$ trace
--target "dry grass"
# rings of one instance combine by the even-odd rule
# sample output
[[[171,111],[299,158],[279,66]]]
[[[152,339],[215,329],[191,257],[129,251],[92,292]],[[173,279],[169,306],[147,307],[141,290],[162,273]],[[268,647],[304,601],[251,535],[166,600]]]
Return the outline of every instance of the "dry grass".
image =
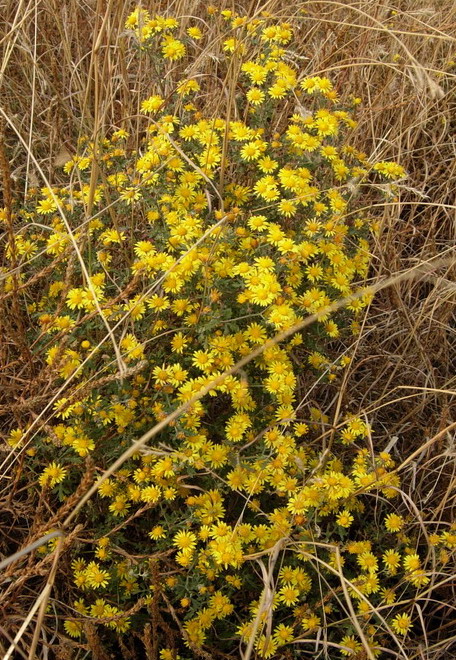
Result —
[[[365,317],[352,367],[337,398],[323,390],[318,395],[335,425],[346,408],[367,415],[376,431],[373,443],[390,448],[398,462],[404,461],[402,498],[425,536],[428,521],[454,521],[455,489],[455,391],[456,341],[454,321],[456,294],[456,264],[453,251],[456,238],[455,79],[456,7],[442,0],[398,0],[392,3],[314,1],[285,3],[252,1],[241,3],[223,2],[225,8],[243,9],[251,15],[266,9],[282,20],[300,16],[299,64],[307,74],[331,76],[342,99],[360,95],[364,99],[353,138],[358,148],[380,158],[397,159],[411,175],[398,201],[377,209],[382,231],[373,250],[372,281],[393,277],[394,284],[379,291]],[[0,0],[0,99],[3,121],[0,125],[0,163],[4,180],[0,205],[10,207],[12,197],[20,199],[31,186],[57,182],[61,167],[82,133],[100,138],[113,127],[127,128],[135,140],[140,134],[139,104],[155,74],[128,50],[123,25],[135,3],[110,0]],[[19,310],[20,285],[0,303],[0,408],[2,429],[33,422],[56,393],[47,388],[45,368],[26,342],[27,319]],[[19,568],[15,560],[1,578],[0,652],[6,657],[16,645],[15,657],[36,657],[45,657],[46,644],[52,645],[52,619],[38,627],[36,615],[54,579],[53,556],[36,561],[24,552]],[[6,471],[2,481],[0,559],[36,541],[48,526],[61,524],[76,504],[76,499],[54,512],[30,491],[17,489]],[[425,660],[450,659],[456,638],[454,610],[456,579],[443,579],[436,573],[428,590],[429,600],[421,604],[423,628],[407,651],[407,658]],[[236,91],[237,73],[231,70],[225,78],[214,76],[219,35],[214,34],[211,46],[201,53],[198,71],[208,77],[204,90],[206,107],[214,110],[222,101],[229,110]],[[173,15],[204,18],[206,5],[196,0],[153,3],[158,10],[165,8]],[[86,652],[100,658],[107,657],[92,629]],[[61,647],[56,658],[85,657],[75,644]],[[428,274],[419,278],[394,277],[417,267]],[[69,528],[61,548],[67,547],[78,529]],[[62,549],[59,570],[61,577],[68,566]],[[50,272],[42,272],[28,286],[38,285]],[[57,575],[54,598],[62,597]],[[89,479],[78,491],[81,496],[91,484]],[[438,268],[430,267],[434,258],[441,257]]]

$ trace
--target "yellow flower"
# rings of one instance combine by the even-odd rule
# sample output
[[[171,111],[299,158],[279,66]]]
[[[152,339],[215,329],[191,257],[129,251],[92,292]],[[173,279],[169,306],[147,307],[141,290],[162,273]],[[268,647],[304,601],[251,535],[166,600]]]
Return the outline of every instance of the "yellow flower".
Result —
[[[98,546],[101,547],[105,548],[106,547],[110,544],[110,540],[108,536],[107,538],[106,536],[104,537],[100,537],[97,541]]]
[[[174,651],[170,649],[164,648],[164,649],[160,650],[159,654],[160,660],[179,660],[180,656],[176,655]]]
[[[174,537],[173,541],[173,545],[177,547],[179,550],[186,551],[192,551],[196,547],[197,539],[196,535],[192,532],[179,531]]]
[[[90,607],[90,616],[98,618],[104,618],[108,613],[107,605],[108,605],[104,599],[96,599],[95,603]]]
[[[126,240],[125,232],[120,232],[114,229],[109,229],[99,235],[99,238],[105,246],[109,245],[113,243],[120,243]]]
[[[348,635],[343,637],[340,643],[342,647],[346,647],[341,649],[341,653],[348,656],[353,655],[359,652],[362,648],[361,643],[356,640],[354,636]]]
[[[200,40],[203,36],[200,28],[196,26],[192,26],[187,29],[187,34],[192,38],[196,40]]]
[[[168,35],[161,43],[162,49],[162,54],[165,59],[169,59],[173,61],[180,59],[184,57],[186,53],[186,49],[184,44],[180,41]]]
[[[416,587],[421,587],[429,583],[430,579],[426,574],[424,570],[417,569],[413,571],[406,576],[407,581],[408,581]]]
[[[170,302],[167,296],[159,296],[158,294],[154,294],[152,297],[147,299],[146,302],[150,309],[154,310],[158,312],[164,311],[170,307]]]
[[[19,428],[10,431],[9,436],[7,440],[8,445],[14,448],[21,446],[25,434],[23,430]]]
[[[330,80],[326,78],[322,78],[318,76],[313,77],[308,77],[303,80],[300,84],[302,88],[309,94],[313,94],[316,92],[328,92],[332,90],[332,84]]]
[[[141,198],[141,190],[136,187],[129,187],[122,190],[120,195],[120,199],[124,201],[129,205],[133,204]]]
[[[267,333],[264,327],[257,323],[251,323],[244,332],[244,338],[254,344],[262,344],[266,341],[267,337]]]
[[[391,161],[383,161],[376,163],[372,168],[387,178],[394,179],[399,179],[405,177],[406,173],[403,167],[396,163]]]
[[[284,97],[287,93],[287,86],[278,81],[270,87],[269,86],[268,92],[269,96],[274,99],[280,99]]]
[[[204,456],[204,460],[208,462],[212,468],[218,468],[224,466],[228,461],[228,455],[230,451],[230,448],[226,446],[216,444],[206,450]]]
[[[396,601],[396,595],[394,591],[394,589],[388,588],[383,588],[381,591],[383,600],[384,600],[386,604],[391,605]]]
[[[46,467],[38,479],[39,483],[42,487],[47,486],[53,487],[64,480],[64,479],[68,470],[55,462],[53,462],[47,467]]]
[[[321,618],[313,614],[310,614],[308,615],[302,619],[302,627],[306,630],[311,631],[317,629],[321,624]]]
[[[229,38],[223,42],[223,51],[233,53],[237,50],[242,55],[245,51],[245,46],[242,41],[238,40],[234,38]]]
[[[337,524],[345,528],[349,528],[352,523],[354,519],[350,512],[348,510],[344,509],[338,516],[336,520]]]
[[[378,569],[378,563],[376,558],[374,554],[370,552],[364,552],[357,556],[357,561],[362,570],[365,570],[369,572],[376,572]]]
[[[70,239],[68,235],[60,232],[56,232],[51,234],[47,240],[46,252],[50,254],[57,255],[62,254],[70,243]]]
[[[56,211],[57,205],[55,201],[51,198],[47,198],[42,200],[38,203],[37,209],[37,213],[41,215],[47,215]]]
[[[156,525],[149,533],[149,537],[154,540],[158,540],[158,539],[166,537],[166,533],[164,529],[161,525]]]
[[[122,350],[125,355],[125,359],[127,362],[136,359],[141,359],[144,355],[144,350],[143,345],[139,343],[135,336],[129,333],[121,340],[120,345]]]
[[[114,500],[109,506],[109,510],[113,513],[114,516],[123,516],[127,514],[129,507],[130,509],[130,504],[127,500],[126,496],[122,495],[118,495]]]
[[[194,352],[192,360],[193,365],[200,369],[204,371],[211,367],[214,361],[214,357],[212,352],[204,351],[200,350]]]
[[[276,200],[279,196],[279,192],[276,180],[271,175],[267,175],[259,179],[258,179],[254,187],[254,191],[257,197],[261,197],[267,201],[272,201]]]
[[[191,79],[180,81],[177,87],[177,93],[182,96],[186,96],[192,92],[196,92],[201,88],[197,80]],[[180,130],[179,134],[187,140],[191,138],[194,134],[195,128],[190,126],[185,126]],[[193,135],[189,135],[189,130]],[[187,137],[184,136],[187,134]]]
[[[338,123],[337,118],[329,114],[317,117],[315,121],[315,127],[319,136],[324,136],[324,137],[337,134],[338,130]]]
[[[246,161],[256,160],[261,155],[262,151],[262,141],[251,141],[253,142],[248,142],[242,147],[241,152],[241,158]]]
[[[230,418],[226,424],[225,429],[227,439],[233,442],[237,442],[241,441],[244,435],[247,430],[251,425],[251,421],[248,415],[244,413],[239,413],[234,415]]]
[[[403,613],[395,616],[391,623],[391,625],[395,632],[402,635],[405,635],[411,627],[412,625],[411,617],[407,614]]]
[[[67,331],[74,327],[75,323],[74,319],[67,315],[61,316],[56,317],[50,331],[56,330],[60,330]]]
[[[94,589],[107,586],[109,582],[110,578],[109,572],[100,568],[96,562],[90,562],[87,567],[85,571],[86,576],[88,585]]]
[[[268,69],[260,64],[251,61],[249,62],[245,62],[242,66],[242,71],[246,73],[252,82],[253,83],[258,85],[264,83],[268,75]]]
[[[64,628],[70,637],[76,638],[82,636],[83,632],[83,627],[82,622],[74,620],[64,620]]]
[[[141,491],[141,500],[145,502],[150,502],[154,503],[158,502],[161,496],[161,490],[158,486],[153,485],[145,487]]]
[[[385,517],[384,522],[385,528],[390,532],[397,532],[401,531],[404,525],[404,520],[400,515],[394,514],[389,514]]]
[[[95,448],[95,444],[93,440],[84,434],[80,434],[75,437],[71,442],[71,446],[79,455],[79,456],[83,457],[87,456],[89,452]]]
[[[293,641],[294,637],[294,631],[292,627],[284,624],[279,624],[275,629],[273,633],[273,637],[278,646],[280,646]]]
[[[246,97],[249,102],[253,105],[255,106],[259,105],[263,102],[265,98],[265,94],[264,93],[260,88],[254,87],[247,92]]]
[[[278,601],[289,607],[295,604],[299,597],[299,590],[291,585],[287,584],[280,589],[278,593]]]
[[[99,493],[101,497],[111,497],[115,492],[116,488],[112,480],[108,479],[107,478],[98,488],[98,493]]]
[[[382,560],[384,564],[386,569],[392,574],[394,574],[400,565],[400,561],[401,559],[400,555],[397,551],[390,549],[385,552],[382,557]]]
[[[403,560],[404,569],[411,572],[419,569],[421,563],[419,555],[415,553],[413,553],[404,557]]]
[[[255,645],[258,652],[258,655],[262,658],[269,658],[275,655],[277,648],[277,642],[271,637],[265,635],[261,635]]]
[[[441,540],[449,550],[450,549],[456,548],[456,530],[453,529],[453,531],[447,531],[443,532],[441,536]]]

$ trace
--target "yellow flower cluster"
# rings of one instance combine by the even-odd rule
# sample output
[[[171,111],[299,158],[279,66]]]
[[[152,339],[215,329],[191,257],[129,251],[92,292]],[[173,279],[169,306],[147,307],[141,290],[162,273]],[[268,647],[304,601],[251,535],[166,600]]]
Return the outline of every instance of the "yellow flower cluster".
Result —
[[[394,610],[396,584],[415,592],[428,583],[425,559],[405,532],[410,523],[389,504],[401,487],[392,456],[372,448],[370,423],[362,416],[350,415],[332,425],[330,409],[316,405],[319,383],[332,388],[351,361],[346,346],[372,296],[363,284],[369,265],[369,239],[376,223],[353,197],[353,181],[368,184],[372,170],[388,179],[404,176],[402,166],[389,162],[373,163],[346,141],[346,129],[356,125],[352,115],[337,106],[338,97],[329,78],[302,76],[283,47],[292,48],[293,25],[274,22],[266,15],[252,19],[213,7],[208,18],[227,22],[234,33],[220,46],[225,58],[242,58],[243,95],[236,114],[209,117],[182,98],[199,91],[199,77],[185,78],[175,71],[205,36],[200,27],[136,8],[125,27],[162,72],[170,60],[176,83],[167,98],[157,84],[141,104],[144,137],[137,150],[126,149],[127,131],[120,129],[96,144],[84,138],[63,172],[79,174],[57,189],[30,190],[24,214],[33,222],[16,237],[16,254],[54,264],[51,278],[30,310],[38,347],[44,352],[48,377],[66,392],[56,397],[51,424],[36,442],[37,456],[60,456],[41,471],[39,483],[50,488],[75,485],[89,453],[102,471],[147,430],[182,405],[181,414],[161,430],[155,446],[145,447],[100,486],[86,523],[97,541],[85,544],[73,566],[73,588],[85,595],[72,606],[81,616],[65,620],[65,631],[72,637],[82,636],[84,616],[121,633],[129,629],[130,617],[122,614],[144,597],[144,606],[162,599],[185,612],[183,648],[199,648],[219,635],[230,654],[253,636],[257,657],[272,658],[281,647],[324,626],[343,655],[358,653],[363,646],[347,624],[336,627],[342,567],[372,654],[386,643],[374,616],[375,607],[391,607],[390,625],[396,634],[405,634],[412,626],[411,614]],[[299,104],[280,132],[272,120],[285,99],[304,99],[307,109]],[[444,553],[456,547],[455,530],[446,530],[434,540]],[[70,253],[75,240],[90,271],[75,267]],[[20,446],[25,431],[13,428],[8,441],[13,448]],[[103,174],[95,186],[88,184],[94,161]],[[337,314],[330,306],[344,296],[352,298]],[[266,556],[278,560],[267,575]],[[240,370],[234,365],[256,351]],[[178,657],[165,647],[160,658]],[[278,343],[276,334],[288,330],[290,335]],[[368,537],[382,529],[379,543]],[[302,328],[311,313],[315,322]],[[92,218],[85,215],[90,200]]]

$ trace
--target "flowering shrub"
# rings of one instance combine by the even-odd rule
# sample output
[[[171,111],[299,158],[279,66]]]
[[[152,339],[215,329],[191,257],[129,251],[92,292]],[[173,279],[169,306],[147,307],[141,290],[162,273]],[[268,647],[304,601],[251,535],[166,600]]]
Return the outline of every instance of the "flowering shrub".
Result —
[[[365,284],[369,263],[369,239],[378,226],[368,210],[373,194],[372,181],[395,181],[406,174],[399,164],[373,161],[349,144],[349,132],[356,124],[350,108],[342,108],[329,78],[302,76],[293,59],[293,26],[211,10],[213,20],[224,20],[230,29],[221,46],[220,66],[240,68],[233,106],[219,116],[206,116],[199,108],[205,78],[183,75],[205,36],[197,24],[180,33],[179,20],[136,9],[125,25],[144,57],[149,57],[159,80],[141,106],[146,131],[138,149],[122,127],[98,142],[81,138],[77,154],[64,167],[65,185],[30,191],[19,216],[25,221],[10,242],[9,256],[20,264],[20,274],[5,277],[4,294],[12,294],[40,269],[48,275],[43,286],[26,290],[34,349],[56,394],[44,429],[14,428],[7,439],[12,449],[27,452],[26,470],[50,496],[67,502],[91,464],[99,476],[148,429],[188,402],[180,415],[162,428],[153,447],[146,445],[98,487],[97,494],[79,515],[86,531],[73,547],[72,583],[61,611],[66,618],[61,633],[84,639],[87,621],[95,624],[106,641],[110,632],[144,634],[145,624],[152,619],[162,659],[197,657],[213,647],[223,653],[270,658],[287,646],[288,658],[298,657],[323,637],[338,656],[376,657],[389,648],[399,649],[414,620],[413,599],[427,584],[428,549],[410,520],[397,513],[400,479],[393,458],[376,446],[368,420],[351,413],[333,422],[311,392],[320,384],[336,395],[350,356],[350,340],[359,330],[359,315],[373,297]],[[447,550],[456,545],[453,531],[431,537],[444,564]],[[330,306],[343,297],[348,301],[338,310]],[[255,352],[240,370],[235,364]],[[298,324],[314,314],[312,325]],[[374,190],[393,190],[395,183]]]

